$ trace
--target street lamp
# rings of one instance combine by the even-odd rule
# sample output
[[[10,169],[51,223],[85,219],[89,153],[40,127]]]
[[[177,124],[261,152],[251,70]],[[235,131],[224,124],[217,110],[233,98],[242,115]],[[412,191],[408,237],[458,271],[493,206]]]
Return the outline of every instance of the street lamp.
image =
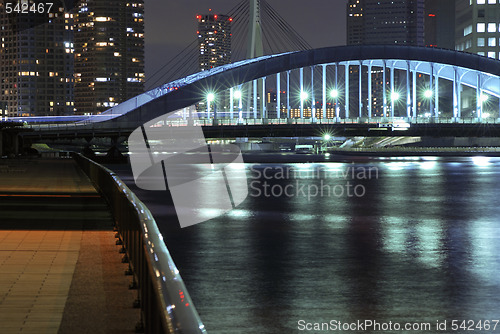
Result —
[[[489,98],[489,96],[483,93],[481,93],[480,98],[480,102],[483,103],[487,102]]]
[[[210,118],[210,109],[211,101],[212,103],[215,99],[215,94],[213,93],[208,93],[206,98],[207,100],[207,118]]]
[[[478,118],[487,117],[485,116],[487,113],[483,115],[483,104],[487,102],[489,98],[490,97],[486,94],[482,92],[481,91],[479,98],[480,104],[478,110]]]
[[[334,99],[338,98],[339,94],[338,90],[336,89],[334,89],[330,91],[330,97],[334,98]]]
[[[302,102],[308,99],[308,93],[304,91],[301,91],[300,96]]]
[[[400,96],[400,93],[399,93],[395,91],[394,90],[391,94],[391,99],[392,101],[396,101],[399,100]]]
[[[432,98],[433,94],[432,90],[429,89],[424,92],[424,97],[428,99],[431,98]]]
[[[338,89],[335,88],[330,91],[330,97],[334,99],[335,100],[334,104],[335,108],[335,115],[337,119],[339,119],[340,107],[339,109],[338,103],[338,99],[340,94],[339,93]]]
[[[301,91],[300,94],[300,118],[302,119],[304,115],[303,116],[304,104],[304,100],[305,102],[308,98],[308,93],[304,91]]]
[[[239,117],[239,122],[242,122],[242,94],[241,90],[238,90],[234,92],[233,97],[236,99],[238,99],[238,104],[239,114],[238,119]]]

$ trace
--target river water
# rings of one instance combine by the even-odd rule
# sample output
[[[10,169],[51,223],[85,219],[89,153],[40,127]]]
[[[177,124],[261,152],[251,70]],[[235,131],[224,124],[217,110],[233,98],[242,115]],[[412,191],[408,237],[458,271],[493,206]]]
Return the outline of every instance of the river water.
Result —
[[[352,161],[296,164],[245,164],[250,195],[237,208],[217,218],[183,229],[179,227],[169,193],[145,191],[135,188],[130,172],[126,166],[111,166],[152,211],[196,307],[209,333],[327,333],[331,332],[370,333],[410,332],[421,333],[469,333],[473,325],[476,333],[500,333],[500,269],[500,158],[459,158],[411,157],[407,158],[356,159]],[[218,196],[208,191],[210,184],[199,190],[208,196]],[[416,331],[402,330],[409,326]]]

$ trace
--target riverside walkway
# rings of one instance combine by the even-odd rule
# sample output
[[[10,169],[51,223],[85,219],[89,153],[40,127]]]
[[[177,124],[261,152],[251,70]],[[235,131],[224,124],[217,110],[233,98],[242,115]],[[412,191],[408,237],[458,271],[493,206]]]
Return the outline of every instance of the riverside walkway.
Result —
[[[6,334],[13,333],[133,333],[136,324],[140,318],[140,311],[132,307],[138,291],[127,289],[132,279],[124,275],[127,265],[122,263],[114,237],[112,217],[106,203],[93,186],[89,180],[72,159],[31,159],[21,160],[1,159],[0,164],[0,333]]]

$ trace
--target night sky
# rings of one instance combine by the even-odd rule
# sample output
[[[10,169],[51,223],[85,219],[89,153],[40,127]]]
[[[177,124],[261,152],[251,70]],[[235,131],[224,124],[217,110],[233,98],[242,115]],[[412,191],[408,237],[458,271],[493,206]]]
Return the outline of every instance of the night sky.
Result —
[[[192,42],[196,37],[196,15],[207,13],[210,7],[215,14],[225,14],[238,4],[242,0],[179,0],[175,1],[169,0],[145,0],[145,32],[146,54],[146,77],[150,77],[170,59],[176,55]],[[339,45],[344,45],[346,38],[346,20],[345,16],[347,0],[266,0],[314,48]]]

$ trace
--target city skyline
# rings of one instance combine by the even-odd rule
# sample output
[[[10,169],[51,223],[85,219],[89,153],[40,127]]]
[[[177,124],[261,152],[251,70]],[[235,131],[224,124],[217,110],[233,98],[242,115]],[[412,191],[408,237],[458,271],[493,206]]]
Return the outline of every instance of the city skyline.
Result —
[[[200,0],[58,0],[77,4],[73,13],[64,6],[34,18],[8,13],[10,5],[40,4],[39,0],[0,0],[0,198],[0,291],[1,327],[13,333],[97,333],[261,333],[376,332],[461,333],[470,330],[489,333],[499,329],[500,287],[500,207],[494,199],[500,184],[500,0],[215,0],[208,2]],[[40,117],[15,117],[19,110],[28,115],[33,105],[41,111]],[[70,115],[79,105],[89,112]]]
[[[74,14],[75,74],[75,113],[80,114],[100,113],[143,92],[144,88],[144,21],[143,17],[144,7],[142,0],[136,0],[131,3],[125,3],[120,0],[112,2],[83,0],[75,7]]]

